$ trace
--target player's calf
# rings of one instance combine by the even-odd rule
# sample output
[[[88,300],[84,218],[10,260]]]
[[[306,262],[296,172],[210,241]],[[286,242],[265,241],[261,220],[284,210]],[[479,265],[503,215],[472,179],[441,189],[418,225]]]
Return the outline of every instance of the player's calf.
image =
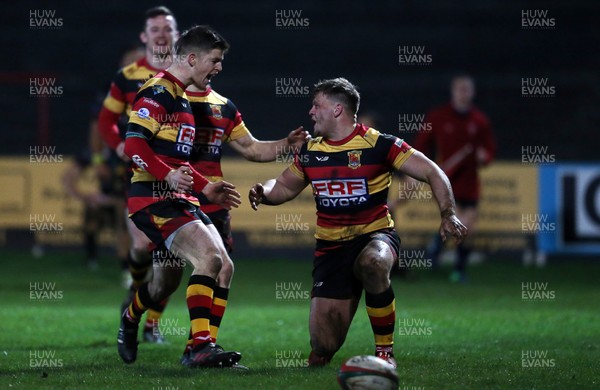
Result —
[[[310,331],[310,342],[312,350],[309,359],[309,366],[318,366],[328,364],[338,350],[340,349],[344,342],[353,316],[356,304],[354,300],[329,299],[314,297],[311,303],[311,310],[309,323]]]

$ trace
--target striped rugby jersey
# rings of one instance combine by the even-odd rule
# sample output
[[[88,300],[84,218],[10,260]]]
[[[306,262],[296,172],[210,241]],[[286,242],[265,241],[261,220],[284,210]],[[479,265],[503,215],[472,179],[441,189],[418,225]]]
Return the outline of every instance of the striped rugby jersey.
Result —
[[[190,156],[190,162],[195,169],[212,182],[223,180],[221,165],[223,142],[229,142],[243,137],[250,134],[243,121],[241,115],[232,101],[220,95],[209,87],[206,92],[198,92],[186,91],[194,116],[196,132],[193,149]],[[211,213],[223,209],[219,206],[211,203],[201,196],[200,198],[202,212]]]
[[[161,71],[142,86],[137,95],[130,116],[126,137],[140,137],[146,140],[153,151],[162,161],[174,169],[184,165],[189,166],[188,160],[192,150],[195,134],[194,119],[190,105],[184,90],[185,86],[167,71]],[[187,193],[179,193],[171,191],[166,181],[158,181],[154,176],[134,164],[134,172],[131,182],[131,188],[128,195],[128,206],[130,214],[161,200],[177,198],[181,198],[199,206],[197,198]]]
[[[144,83],[160,71],[148,64],[146,58],[142,58],[136,62],[126,66],[119,70],[111,84],[110,90],[103,103],[103,106],[110,111],[117,114],[124,113],[129,116],[138,91]]]
[[[370,232],[395,226],[387,208],[387,197],[393,171],[400,168],[403,164],[414,152],[410,145],[395,136],[385,134],[361,124],[357,124],[353,133],[341,141],[329,141],[319,137],[311,140],[301,148],[290,168],[295,175],[311,184],[317,208],[317,225],[315,235],[317,239],[333,241],[345,241]]]

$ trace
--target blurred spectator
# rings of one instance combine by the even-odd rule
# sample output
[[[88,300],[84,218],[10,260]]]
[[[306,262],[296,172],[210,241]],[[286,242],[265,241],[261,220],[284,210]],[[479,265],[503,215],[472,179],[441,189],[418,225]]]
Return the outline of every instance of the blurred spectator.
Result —
[[[91,154],[87,149],[76,156],[72,164],[68,166],[63,175],[63,184],[68,195],[82,202],[84,207],[83,230],[86,261],[89,268],[93,270],[97,269],[98,243],[98,234],[102,228],[113,228],[115,233],[117,255],[120,260],[122,269],[127,271],[127,252],[128,246],[127,237],[124,233],[125,223],[125,216],[123,212],[124,199],[122,195],[122,179],[106,159],[99,159],[97,154]],[[79,183],[88,169],[93,169],[100,186],[92,192],[84,192],[79,187]]]
[[[464,282],[466,278],[466,268],[476,229],[480,191],[479,169],[492,161],[496,152],[496,145],[489,119],[472,103],[475,96],[475,82],[470,75],[457,75],[452,80],[450,85],[451,101],[446,104],[432,110],[426,116],[423,122],[431,126],[425,131],[420,131],[412,145],[434,160],[444,171],[450,180],[456,200],[458,217],[469,229],[469,237],[456,247],[456,258],[454,270],[450,276],[452,282]],[[440,237],[437,233],[428,247],[428,255],[435,267],[437,263],[443,245]]]

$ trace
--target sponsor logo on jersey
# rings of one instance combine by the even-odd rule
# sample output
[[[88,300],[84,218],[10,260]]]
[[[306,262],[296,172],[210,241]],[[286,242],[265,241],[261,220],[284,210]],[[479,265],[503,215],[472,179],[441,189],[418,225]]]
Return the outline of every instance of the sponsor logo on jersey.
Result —
[[[191,153],[192,148],[195,136],[195,127],[191,125],[185,124],[181,124],[177,137],[177,151],[182,152],[188,155]]]
[[[214,118],[219,120],[223,118],[221,108],[223,107],[220,105],[211,104],[209,105],[212,113],[212,115]]]
[[[150,113],[148,109],[144,107],[141,107],[137,112],[137,116],[142,119],[146,119],[149,117]]]
[[[223,134],[224,136],[224,130],[219,128],[211,128],[203,127],[198,129],[196,137],[196,144],[219,146],[222,144]]]
[[[143,102],[151,105],[158,108],[159,106],[159,104],[155,101],[152,99],[148,98],[144,98],[143,101]]]
[[[196,151],[203,155],[208,155],[219,156],[221,153],[221,149],[222,141],[224,134],[224,130],[219,128],[202,127],[197,129],[196,137],[194,146]]]
[[[355,169],[359,168],[361,166],[360,157],[362,153],[362,151],[361,151],[354,150],[352,151],[347,152],[349,160],[348,167]]]
[[[318,206],[325,207],[348,207],[358,205],[365,202],[369,199],[367,179],[363,178],[349,178],[347,179],[331,179],[313,180],[312,183],[313,190]]]
[[[330,156],[315,156],[316,158],[319,162],[323,162],[328,161],[329,157]]]
[[[162,85],[153,85],[152,88],[154,95],[159,94],[165,92],[165,87]]]

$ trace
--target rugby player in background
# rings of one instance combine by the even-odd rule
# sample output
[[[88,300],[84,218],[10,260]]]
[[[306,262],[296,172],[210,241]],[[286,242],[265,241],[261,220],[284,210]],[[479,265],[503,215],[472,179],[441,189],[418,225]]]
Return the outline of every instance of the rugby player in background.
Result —
[[[472,103],[475,96],[475,83],[470,75],[458,75],[453,78],[450,85],[451,98],[450,102],[429,112],[424,119],[425,123],[430,124],[431,130],[420,132],[413,143],[414,147],[436,161],[449,178],[455,195],[457,207],[456,214],[469,230],[469,238],[456,246],[456,261],[450,280],[454,282],[466,282],[466,269],[477,221],[480,190],[479,169],[492,161],[496,152],[496,146],[489,119]],[[441,239],[436,235],[428,247],[428,256],[436,266],[443,246]]]
[[[364,288],[367,311],[375,338],[375,355],[396,367],[393,351],[395,319],[395,297],[390,281],[390,272],[398,257],[400,242],[386,204],[392,173],[396,170],[429,184],[440,209],[441,217],[440,235],[444,240],[450,235],[460,242],[467,234],[467,230],[456,216],[454,199],[449,181],[441,169],[421,153],[396,137],[384,133],[355,122],[361,97],[353,84],[343,77],[319,82],[314,89],[312,105],[309,114],[314,124],[314,138],[301,148],[294,161],[278,178],[254,185],[249,191],[249,200],[255,210],[259,204],[277,205],[295,198],[308,184],[312,186],[317,208],[316,244],[313,273],[313,284],[309,323],[311,350],[308,366],[326,365],[343,344]]]
[[[163,6],[148,9],[145,13],[145,21],[144,28],[140,35],[140,39],[145,46],[145,56],[139,60],[119,70],[112,83],[99,115],[98,126],[101,135],[106,144],[118,154],[124,161],[130,161],[123,151],[125,143],[125,126],[119,128],[119,119],[130,114],[133,102],[140,87],[150,78],[160,71],[171,65],[173,44],[178,37],[177,24],[173,13],[167,8]],[[152,268],[152,259],[150,249],[150,241],[135,225],[131,220],[127,218],[127,229],[131,238],[131,247],[129,253],[129,268],[132,279],[129,293],[123,304],[122,311],[129,302],[137,289],[148,278]],[[163,343],[164,339],[161,334],[158,326],[160,317],[165,307],[167,300],[158,303],[148,312],[143,333],[143,339],[148,342]],[[130,169],[126,181],[129,182],[131,175]],[[156,252],[159,258],[163,256]]]
[[[184,89],[192,84],[205,91],[211,78],[221,70],[221,63],[229,45],[216,31],[206,26],[196,26],[182,34],[176,44],[173,64],[144,84],[135,99],[126,135],[125,152],[136,165],[128,198],[130,217],[139,229],[145,233],[158,248],[162,246],[194,267],[185,293],[192,328],[193,348],[185,364],[190,367],[218,367],[235,365],[242,358],[238,352],[226,352],[212,342],[210,324],[216,281],[223,266],[223,260],[227,254],[221,238],[210,220],[198,209],[199,201],[192,193],[204,195],[208,200],[226,209],[240,205],[239,195],[231,184],[223,181],[212,183],[190,166],[189,159],[194,144],[195,132],[193,113]],[[156,268],[149,283],[141,284],[128,308],[123,312],[118,336],[118,351],[125,363],[132,363],[137,358],[137,331],[140,318],[147,309],[170,295],[179,285],[182,273],[181,268]]]

